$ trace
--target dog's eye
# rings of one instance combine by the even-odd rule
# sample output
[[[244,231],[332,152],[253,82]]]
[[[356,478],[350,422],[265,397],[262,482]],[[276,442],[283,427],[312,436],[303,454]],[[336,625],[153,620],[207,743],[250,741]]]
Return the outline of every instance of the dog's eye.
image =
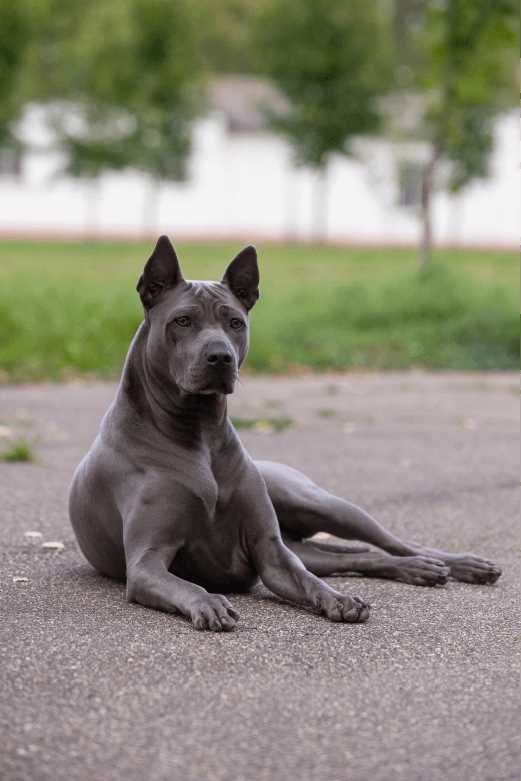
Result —
[[[245,325],[243,321],[239,318],[233,318],[230,321],[230,327],[237,330],[243,328]]]
[[[191,325],[191,318],[188,316],[181,316],[177,318],[175,318],[174,322],[178,325],[182,327],[187,327]]]

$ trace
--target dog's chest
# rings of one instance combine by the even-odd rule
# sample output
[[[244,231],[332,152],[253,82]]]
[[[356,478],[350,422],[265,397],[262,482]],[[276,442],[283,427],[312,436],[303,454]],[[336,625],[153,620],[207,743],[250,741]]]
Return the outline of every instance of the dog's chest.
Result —
[[[177,575],[194,581],[211,589],[241,590],[250,586],[256,578],[255,572],[246,543],[244,509],[234,497],[234,486],[226,483],[218,484],[216,480],[212,486],[204,485],[204,509],[200,515],[191,519],[183,545],[175,560],[173,570]]]
[[[242,590],[250,587],[256,578],[255,570],[244,539],[241,526],[234,524],[232,518],[217,512],[214,517],[200,523],[186,539],[174,562],[173,572],[182,577],[198,583],[211,590]]]

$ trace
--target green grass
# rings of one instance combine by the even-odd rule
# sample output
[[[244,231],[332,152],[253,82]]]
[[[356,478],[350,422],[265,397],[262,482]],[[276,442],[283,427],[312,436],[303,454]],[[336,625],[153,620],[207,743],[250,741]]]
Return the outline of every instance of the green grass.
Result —
[[[278,417],[265,417],[255,418],[233,417],[232,421],[236,429],[253,430],[261,432],[274,432],[278,433],[290,428],[294,425],[294,419],[284,416]]]
[[[260,248],[262,298],[252,312],[252,342],[247,365],[250,370],[283,372],[307,367],[316,370],[360,368],[392,369],[414,367],[461,369],[511,369],[518,365],[519,346],[516,319],[518,293],[517,260],[514,253],[455,251],[438,252],[426,273],[419,273],[414,250],[371,250],[301,246],[268,245]],[[143,316],[134,286],[151,249],[150,245],[125,243],[12,242],[0,242],[0,379],[11,381],[58,379],[79,374],[118,375],[132,334]],[[177,247],[187,278],[217,279],[240,246],[191,244]]]
[[[337,413],[335,409],[329,408],[321,408],[317,410],[317,415],[321,417],[326,418],[335,417]]]
[[[26,440],[21,439],[11,442],[5,450],[0,451],[0,461],[7,462],[33,462],[35,458],[32,447]]]

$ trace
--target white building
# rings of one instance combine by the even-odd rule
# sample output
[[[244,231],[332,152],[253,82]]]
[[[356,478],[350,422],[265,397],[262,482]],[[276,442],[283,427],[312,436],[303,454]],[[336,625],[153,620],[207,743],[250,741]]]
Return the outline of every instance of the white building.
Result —
[[[21,161],[0,156],[0,235],[24,237],[58,236],[63,237],[83,236],[136,238],[164,231],[175,237],[200,239],[233,238],[248,240],[310,240],[313,236],[313,204],[317,191],[317,177],[312,170],[294,167],[289,144],[266,129],[258,103],[274,97],[267,83],[239,77],[219,81],[213,91],[213,110],[196,124],[187,182],[162,184],[157,200],[146,176],[130,171],[103,175],[96,183],[56,175],[64,165],[46,123],[46,111],[36,106],[28,110],[21,126],[28,148]],[[328,241],[341,243],[413,245],[417,241],[419,229],[416,211],[418,169],[426,150],[418,143],[394,143],[386,138],[360,139],[354,157],[334,156],[327,177],[326,233]],[[514,113],[498,118],[489,178],[474,183],[456,197],[439,190],[435,195],[433,212],[435,237],[439,245],[512,247],[517,245],[519,232],[518,121]]]

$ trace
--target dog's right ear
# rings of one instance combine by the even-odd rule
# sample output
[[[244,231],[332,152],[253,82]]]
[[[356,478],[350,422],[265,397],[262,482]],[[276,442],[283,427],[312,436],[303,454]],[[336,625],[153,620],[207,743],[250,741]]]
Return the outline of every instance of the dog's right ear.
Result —
[[[150,309],[159,301],[164,291],[168,290],[183,281],[183,277],[175,250],[167,236],[163,235],[159,237],[153,252],[146,264],[136,288],[139,293],[144,309]]]

